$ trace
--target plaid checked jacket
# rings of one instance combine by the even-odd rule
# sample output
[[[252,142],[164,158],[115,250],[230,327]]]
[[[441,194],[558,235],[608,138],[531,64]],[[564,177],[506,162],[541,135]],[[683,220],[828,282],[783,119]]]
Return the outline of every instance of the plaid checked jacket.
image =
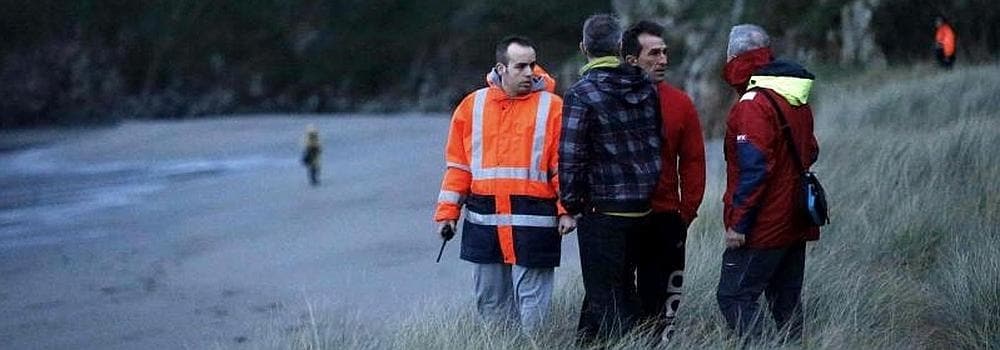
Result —
[[[559,155],[560,197],[567,213],[576,214],[587,211],[608,212],[643,212],[649,210],[652,194],[656,185],[661,167],[660,151],[661,141],[661,124],[660,109],[655,86],[639,68],[627,65],[615,67],[600,67],[589,70],[564,94],[563,119]]]

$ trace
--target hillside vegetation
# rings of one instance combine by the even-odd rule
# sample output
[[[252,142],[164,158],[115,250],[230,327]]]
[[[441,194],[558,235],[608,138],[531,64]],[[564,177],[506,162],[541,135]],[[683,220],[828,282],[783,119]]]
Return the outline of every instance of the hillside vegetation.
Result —
[[[820,83],[814,97],[821,154],[816,168],[831,196],[833,223],[824,229],[822,240],[808,248],[804,301],[806,306],[806,349],[913,349],[942,348],[983,349],[1000,347],[1000,243],[995,239],[1000,236],[1000,186],[995,178],[1000,172],[1000,110],[1000,66],[992,65],[945,72],[929,67],[878,72],[828,84]],[[440,309],[433,305],[385,334],[351,320],[335,320],[333,315],[312,315],[304,326],[290,333],[273,332],[261,348],[324,349],[356,348],[447,349],[571,348],[583,289],[578,275],[559,287],[549,329],[535,341],[517,335],[516,330],[481,327],[471,305],[457,305]],[[709,189],[699,217],[689,232],[685,296],[679,317],[682,332],[667,348],[736,348],[736,342],[726,338],[714,296],[721,260],[721,168],[709,168]],[[645,349],[640,333],[609,345],[616,349]],[[751,348],[770,349],[782,346],[768,342],[753,344]],[[468,287],[456,286],[455,293],[467,293]]]
[[[630,22],[640,19],[651,19],[667,25],[667,41],[670,47],[670,81],[684,90],[692,97],[700,113],[704,128],[711,135],[722,135],[723,118],[734,97],[732,90],[720,79],[730,27],[741,23],[759,24],[769,32],[776,56],[801,62],[809,69],[833,68],[837,71],[864,71],[931,61],[934,42],[934,17],[940,15],[947,16],[954,25],[958,39],[958,59],[960,66],[1000,60],[1000,3],[990,0],[943,1],[923,0],[835,0],[813,1],[791,0],[612,0],[617,12]]]
[[[493,46],[500,38],[514,33],[530,36],[539,47],[539,62],[552,69],[568,58],[577,56],[580,25],[591,13],[612,11],[607,0],[574,1],[571,7],[563,3],[516,0],[503,2],[446,0],[427,2],[392,0],[224,0],[211,2],[188,0],[126,1],[103,0],[35,1],[0,0],[0,31],[5,39],[0,44],[0,128],[44,124],[79,124],[109,122],[124,118],[175,118],[236,113],[275,112],[297,113],[320,112],[444,111],[452,108],[465,93],[485,84],[484,76],[494,63]]]
[[[516,0],[501,2],[479,0],[418,2],[405,0],[223,0],[210,2],[190,0],[123,1],[109,0],[0,0],[0,97],[0,128],[46,125],[78,125],[138,118],[187,118],[208,115],[252,113],[374,112],[451,111],[462,95],[482,85],[485,72],[493,65],[492,44],[502,37],[515,32],[532,37],[539,48],[539,61],[558,78],[560,90],[572,83],[582,59],[577,49],[583,19],[596,12],[616,12],[628,25],[638,19],[652,19],[667,25],[672,71],[668,78],[692,95],[710,134],[718,135],[731,92],[719,78],[729,25],[745,22],[759,23],[772,33],[779,55],[805,62],[809,66],[875,67],[931,60],[933,16],[939,12],[951,17],[959,37],[958,65],[1000,59],[1000,4],[993,0],[938,1],[890,0],[591,0],[567,2]]]

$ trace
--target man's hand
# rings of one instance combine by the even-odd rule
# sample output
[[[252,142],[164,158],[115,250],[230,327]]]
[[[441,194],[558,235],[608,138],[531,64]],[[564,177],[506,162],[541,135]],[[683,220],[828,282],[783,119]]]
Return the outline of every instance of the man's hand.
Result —
[[[443,228],[445,227],[443,226],[449,226],[452,230],[452,232],[455,232],[455,228],[456,222],[455,220],[443,220],[445,221],[440,221],[439,220],[438,225],[439,223],[437,233],[438,231],[439,235],[443,233],[444,232]],[[441,238],[445,240],[451,239],[451,237],[444,237],[442,234]]]
[[[746,240],[745,235],[737,232],[730,228],[726,230],[725,237],[725,243],[727,248],[738,248],[745,244]]]
[[[576,219],[573,218],[573,216],[564,214],[559,216],[558,231],[561,235],[565,235],[571,232],[576,229]]]

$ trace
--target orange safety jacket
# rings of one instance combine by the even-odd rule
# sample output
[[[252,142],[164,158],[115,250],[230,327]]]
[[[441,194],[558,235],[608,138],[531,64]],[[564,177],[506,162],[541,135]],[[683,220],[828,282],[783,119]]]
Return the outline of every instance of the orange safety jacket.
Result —
[[[533,91],[525,96],[509,97],[499,86],[497,77],[489,85],[466,96],[454,112],[446,147],[446,167],[434,217],[435,221],[458,220],[463,204],[466,210],[462,228],[462,259],[476,263],[502,263],[533,267],[558,267],[560,257],[561,237],[557,232],[558,214],[566,213],[558,203],[558,149],[561,126],[562,99],[546,90],[546,84],[541,78],[535,79]]]
[[[935,38],[937,43],[941,48],[944,56],[949,57],[953,56],[955,52],[955,36],[954,32],[952,28],[949,24],[945,23],[939,26],[938,26],[935,34]]]

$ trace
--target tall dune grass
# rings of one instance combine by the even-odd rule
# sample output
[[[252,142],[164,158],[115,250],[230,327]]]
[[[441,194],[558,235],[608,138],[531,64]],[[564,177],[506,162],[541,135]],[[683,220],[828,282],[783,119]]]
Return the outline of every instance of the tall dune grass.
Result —
[[[921,66],[915,70],[882,72],[831,82],[820,79],[814,96],[818,135],[822,149],[816,169],[830,194],[833,223],[824,229],[821,241],[808,247],[804,295],[806,322],[804,349],[904,349],[941,348],[1000,349],[1000,180],[1000,66],[994,65],[943,71]],[[470,307],[451,306],[442,311],[428,311],[403,322],[391,332],[376,332],[357,325],[322,326],[316,323],[261,345],[268,348],[318,349],[323,348],[529,349],[574,348],[573,336],[582,297],[582,283],[577,275],[558,287],[550,324],[538,338],[523,338],[515,329],[482,325]],[[714,299],[722,252],[721,195],[723,171],[717,164],[709,169],[709,186],[699,218],[689,231],[685,297],[678,321],[682,332],[665,348],[737,348],[737,343],[728,338]],[[616,349],[649,348],[641,334],[634,334],[606,346]],[[764,339],[750,348],[798,348]]]

